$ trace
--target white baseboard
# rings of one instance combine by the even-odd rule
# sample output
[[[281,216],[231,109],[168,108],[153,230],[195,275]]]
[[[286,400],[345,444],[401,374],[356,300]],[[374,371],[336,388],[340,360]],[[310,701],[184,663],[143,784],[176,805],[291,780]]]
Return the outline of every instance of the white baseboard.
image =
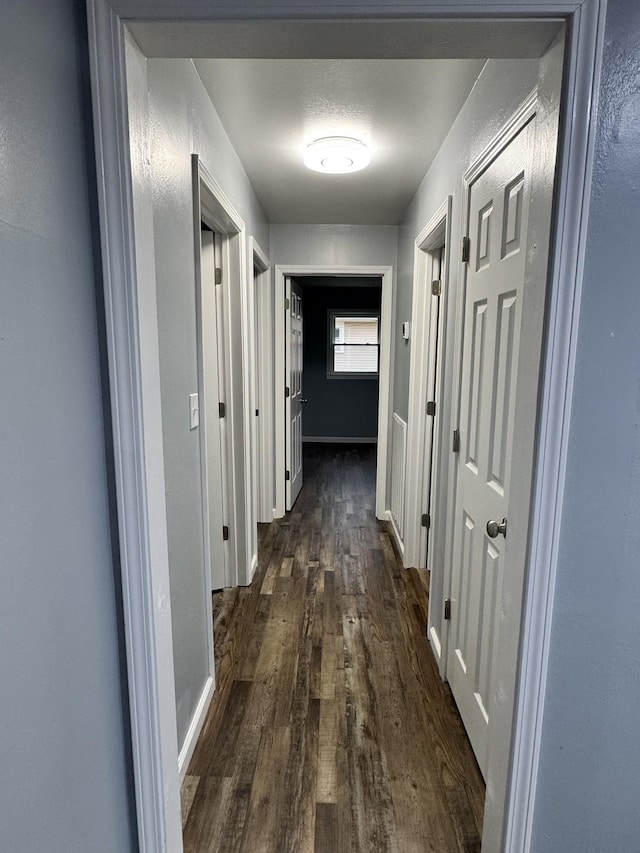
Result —
[[[434,625],[429,629],[429,639],[435,656],[438,662],[440,662],[442,655],[442,646],[436,630]]]
[[[401,538],[398,530],[390,510],[387,510],[386,515],[386,519],[390,524],[394,537],[396,543],[401,555],[404,559],[404,545]]]
[[[178,757],[178,766],[181,783],[184,778],[201,732],[214,691],[215,687],[214,677],[210,675],[205,684],[183,744]]]
[[[329,443],[352,444],[377,444],[377,437],[362,437],[344,436],[340,437],[334,436],[303,436],[302,441],[305,443]]]
[[[255,554],[252,559],[250,567],[249,578],[249,584],[253,580],[254,574],[258,565],[258,556],[259,555]]]

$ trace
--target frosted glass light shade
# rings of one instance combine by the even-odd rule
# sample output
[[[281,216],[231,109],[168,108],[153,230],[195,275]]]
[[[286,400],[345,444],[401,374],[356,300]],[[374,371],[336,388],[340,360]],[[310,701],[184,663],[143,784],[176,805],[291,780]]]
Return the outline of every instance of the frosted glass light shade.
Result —
[[[315,171],[334,174],[343,174],[357,171],[366,167],[370,162],[370,156],[367,146],[360,140],[348,137],[326,137],[311,142],[306,148],[304,162],[307,167]]]

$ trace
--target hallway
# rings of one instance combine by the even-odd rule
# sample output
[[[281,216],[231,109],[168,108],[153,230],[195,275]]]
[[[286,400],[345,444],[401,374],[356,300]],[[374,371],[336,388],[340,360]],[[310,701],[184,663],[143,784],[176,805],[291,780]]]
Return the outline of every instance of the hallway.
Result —
[[[295,853],[396,851],[403,853],[479,852],[485,787],[447,686],[440,681],[426,638],[428,594],[418,571],[402,569],[385,528],[374,517],[375,449],[367,445],[306,445],[304,461],[305,483],[293,511],[260,531],[259,567],[251,587],[230,589],[213,596],[217,689],[183,786],[184,845],[189,853],[228,851]]]

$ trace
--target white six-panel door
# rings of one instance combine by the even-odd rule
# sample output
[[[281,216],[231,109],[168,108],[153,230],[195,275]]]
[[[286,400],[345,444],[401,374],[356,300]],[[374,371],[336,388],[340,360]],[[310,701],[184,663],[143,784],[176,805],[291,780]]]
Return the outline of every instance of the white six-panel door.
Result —
[[[286,298],[288,302],[285,325],[286,351],[286,378],[288,393],[285,399],[287,432],[286,443],[286,460],[288,476],[286,483],[286,510],[291,509],[302,487],[303,478],[302,459],[302,401],[303,347],[303,334],[302,289],[288,276],[285,280]]]
[[[535,126],[531,119],[470,186],[469,213],[470,247],[465,290],[459,424],[460,440],[457,477],[451,603],[451,626],[448,653],[447,676],[481,770],[486,776],[490,697],[493,683],[492,664],[500,637],[502,576],[508,569],[508,520],[512,438],[520,328],[528,319],[522,316],[522,292],[524,285],[527,225],[530,196],[530,168]],[[500,523],[506,518],[506,537],[501,531],[493,538],[486,532],[489,520]],[[535,406],[536,388],[532,386],[531,403]]]

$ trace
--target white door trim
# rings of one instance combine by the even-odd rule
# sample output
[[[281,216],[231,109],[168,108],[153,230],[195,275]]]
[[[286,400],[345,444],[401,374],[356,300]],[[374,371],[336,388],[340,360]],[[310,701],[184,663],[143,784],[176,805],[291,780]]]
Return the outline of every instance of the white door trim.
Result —
[[[535,113],[538,89],[534,89],[463,175],[461,193],[461,218],[460,235],[467,235],[469,228],[469,214],[470,188],[472,184],[498,154]],[[466,264],[459,260],[458,282],[455,303],[453,364],[452,379],[451,429],[457,428],[460,417],[460,392],[462,376],[462,343],[464,312],[464,296],[467,275]],[[456,456],[448,471],[445,540],[445,560],[443,580],[444,597],[449,597],[452,583],[454,539],[453,522],[457,496],[458,457]],[[433,613],[433,627],[439,634],[435,641],[440,652],[439,656],[440,672],[445,678],[449,635],[449,624],[441,613],[439,620]],[[433,632],[429,635],[433,638]]]
[[[257,543],[253,543],[255,523],[251,486],[251,432],[244,413],[248,412],[251,399],[249,384],[252,372],[250,368],[250,337],[252,333],[248,317],[250,302],[247,292],[245,227],[244,222],[220,185],[207,169],[197,155],[191,155],[197,166],[200,185],[200,208],[207,222],[221,239],[223,282],[223,314],[224,390],[227,423],[225,431],[226,475],[227,483],[229,536],[226,569],[228,587],[250,583],[250,556],[257,552]],[[231,290],[240,289],[241,300],[242,365],[235,365],[230,346],[235,332]],[[242,374],[242,397],[238,396],[236,376],[239,367]],[[238,442],[239,423],[243,440]],[[245,473],[249,475],[248,482],[244,481]]]
[[[275,318],[274,335],[276,346],[275,376],[283,381],[276,381],[275,396],[275,425],[276,517],[284,516],[286,507],[285,472],[286,468],[285,449],[286,420],[285,415],[285,315],[284,303],[285,276],[380,276],[382,281],[381,300],[379,389],[376,490],[376,518],[386,519],[387,442],[390,415],[389,410],[391,371],[391,344],[393,301],[393,268],[389,266],[347,265],[342,266],[278,264],[275,268],[274,314]]]
[[[201,473],[203,540],[204,570],[203,577],[203,603],[205,614],[208,671],[205,683],[178,757],[180,779],[184,778],[206,716],[215,687],[215,665],[212,609],[211,605],[212,545],[210,530],[210,505],[208,436],[209,424],[207,398],[208,393],[205,348],[206,322],[204,308],[206,301],[202,284],[201,222],[202,219],[201,186],[202,180],[198,158],[194,154],[192,158],[194,255],[196,304],[196,328],[198,359],[199,427]]]
[[[258,298],[253,307],[257,324],[251,327],[260,329],[260,341],[252,344],[259,347],[257,358],[252,361],[252,365],[257,363],[259,372],[258,393],[253,395],[260,413],[254,422],[255,426],[256,476],[260,485],[256,492],[256,521],[261,522],[271,522],[274,517],[273,455],[274,437],[273,417],[274,413],[273,401],[274,389],[273,361],[274,353],[272,329],[273,325],[273,315],[272,280],[269,258],[253,237],[249,236],[249,255],[255,269],[259,271],[257,286]],[[258,377],[252,377],[252,387],[255,387],[255,382]]]
[[[505,851],[530,851],[551,628],[559,545],[558,527],[562,512],[578,330],[597,119],[598,97],[605,28],[606,0],[592,0],[579,5],[570,17],[572,34],[565,47],[564,127],[560,126],[558,144],[556,225],[551,241],[546,340],[543,350],[542,378],[533,494],[529,530],[529,547],[522,624],[517,695],[512,736],[511,772],[506,800],[503,841]]]
[[[155,269],[137,261],[129,141],[123,23],[107,2],[89,0],[88,17],[104,290],[118,523],[133,767],[139,847],[145,853],[182,851],[182,837],[168,556],[155,279]]]
[[[511,740],[513,701],[517,687],[515,673],[501,665],[513,653],[514,639],[518,637],[522,600],[517,580],[521,579],[527,563],[525,554],[529,490],[512,488],[506,483],[511,531],[518,506],[523,508],[524,521],[518,535],[509,535],[509,564],[496,595],[512,604],[500,617],[500,630],[505,632],[497,641],[492,670],[495,674],[490,695],[483,697],[489,718],[488,739],[493,751],[487,747],[478,759],[487,783],[487,801],[490,807],[483,825],[483,840],[492,850],[501,843],[508,758],[509,744]],[[472,256],[477,249],[476,224],[470,221],[472,187],[499,156],[537,115],[538,93],[537,87],[529,95],[463,175],[461,198],[461,235],[470,235]],[[530,323],[522,323],[517,337],[520,357],[516,359],[516,387],[522,387],[523,373],[529,388],[532,383],[530,366],[538,362],[526,358],[526,349],[521,340],[527,336],[526,325],[537,331],[538,357],[544,346],[542,324],[547,276],[547,256],[543,253],[539,259],[535,281],[529,281],[528,286],[540,295],[533,302],[533,311],[525,315]],[[463,360],[468,354],[463,352],[467,283],[471,264],[460,257],[456,306],[456,338],[453,379],[453,425],[459,427],[463,379]],[[457,601],[453,583],[456,532],[461,525],[459,472],[464,462],[462,448],[451,466],[453,480],[447,518],[447,556],[444,577],[445,596]],[[535,450],[535,434],[531,429],[528,443],[520,441],[520,456],[514,440],[512,472],[521,468],[521,483],[532,478],[531,460]],[[534,204],[547,204],[549,222],[551,217],[552,201],[551,193],[537,192],[539,199],[535,199],[537,187],[532,186],[528,212],[529,228],[525,235],[530,238]],[[447,674],[452,675],[449,655],[451,622],[445,621],[443,613],[440,618],[444,666]],[[483,740],[478,727],[475,737],[470,732],[475,751]],[[525,415],[529,425],[534,419],[529,410]],[[534,151],[528,149],[527,159],[534,160]],[[527,166],[526,172],[529,176],[534,169]],[[516,491],[522,494],[519,506]],[[479,721],[472,712],[470,719]],[[524,276],[528,275],[525,261]],[[517,423],[511,429],[516,433]],[[555,148],[552,155],[555,162]]]
[[[426,531],[421,522],[428,485],[424,480],[426,428],[425,405],[427,397],[428,363],[431,351],[435,344],[430,338],[432,299],[427,279],[431,261],[428,251],[445,244],[444,267],[440,275],[442,286],[437,332],[439,357],[436,367],[436,413],[434,419],[433,433],[432,506],[440,506],[438,467],[440,455],[438,451],[444,396],[443,389],[449,261],[452,196],[448,196],[415,239],[412,306],[412,339],[410,360],[409,401],[407,428],[407,449],[405,514],[404,565],[408,567],[426,568]],[[444,530],[444,526],[432,522],[430,551],[434,554],[436,541],[440,529]]]
[[[92,91],[108,362],[132,745],[139,844],[143,853],[182,850],[169,592],[154,281],[137,269],[123,40],[126,17],[167,22],[185,15],[181,0],[169,0],[141,14],[137,0],[111,0],[88,0],[88,33]],[[596,124],[597,98],[602,57],[606,0],[496,0],[424,0],[417,4],[355,0],[350,9],[351,18],[366,21],[410,17],[421,19],[533,16],[565,18],[569,26],[557,215],[555,224],[547,336],[531,532],[529,571],[523,618],[523,638],[513,744],[513,764],[507,799],[503,849],[520,853],[529,849],[532,808],[534,802],[557,558],[557,524],[561,516]],[[205,10],[199,6],[200,17],[263,20],[274,13],[262,4],[231,7],[220,0],[212,0]],[[320,3],[313,6],[313,19],[339,20],[345,12],[334,5]],[[309,6],[294,0],[285,8],[287,19],[308,18]]]

